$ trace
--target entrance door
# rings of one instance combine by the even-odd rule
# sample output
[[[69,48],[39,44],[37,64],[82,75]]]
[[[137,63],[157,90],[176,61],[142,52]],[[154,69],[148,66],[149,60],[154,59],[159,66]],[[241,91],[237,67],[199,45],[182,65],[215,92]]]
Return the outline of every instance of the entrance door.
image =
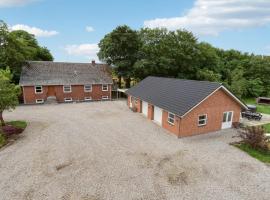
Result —
[[[143,101],[142,102],[142,112],[146,117],[148,114],[148,103]]]
[[[156,106],[154,106],[154,121],[158,123],[158,124],[162,124],[162,109]]]
[[[51,96],[55,96],[55,91],[54,86],[48,86],[48,91],[47,95],[48,97]]]
[[[234,112],[230,111],[228,112],[224,112],[223,114],[222,129],[230,128],[232,127],[233,113]]]

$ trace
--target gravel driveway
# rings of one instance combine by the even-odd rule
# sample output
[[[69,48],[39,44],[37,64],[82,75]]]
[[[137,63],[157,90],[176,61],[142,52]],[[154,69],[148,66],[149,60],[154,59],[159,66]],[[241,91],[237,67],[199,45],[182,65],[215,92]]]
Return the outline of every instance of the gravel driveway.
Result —
[[[91,200],[114,199],[127,200],[132,199],[136,200],[143,199],[151,200],[180,199],[200,200],[205,199],[253,199],[269,199],[270,191],[270,167],[252,158],[243,152],[229,145],[228,145],[236,131],[229,130],[193,137],[179,139],[137,113],[133,113],[126,107],[125,102],[119,101],[115,102],[100,102],[73,104],[45,105],[37,106],[21,106],[11,113],[6,111],[5,116],[8,120],[23,119],[27,120],[29,125],[18,141],[0,151],[0,199],[11,200],[45,199],[52,200],[57,199]]]

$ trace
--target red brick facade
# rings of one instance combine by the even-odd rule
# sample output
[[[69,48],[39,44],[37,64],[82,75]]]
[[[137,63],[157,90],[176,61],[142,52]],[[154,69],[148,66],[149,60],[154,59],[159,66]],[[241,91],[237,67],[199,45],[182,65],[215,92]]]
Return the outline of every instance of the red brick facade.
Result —
[[[200,104],[181,118],[181,117],[175,115],[174,125],[168,122],[168,111],[163,110],[162,117],[162,127],[166,129],[179,137],[183,137],[211,132],[220,130],[222,128],[223,112],[233,111],[233,118],[232,122],[239,122],[240,118],[241,108],[240,104],[231,96],[226,93],[223,89],[220,89],[214,93]],[[198,119],[199,115],[204,115],[207,114],[207,121],[206,125],[200,126],[198,124]],[[154,111],[154,106],[148,103],[148,114],[147,118],[153,121]],[[137,103],[137,109],[140,113],[142,111],[141,107],[141,103]],[[128,100],[128,106],[130,101],[131,97],[129,95]],[[142,102],[138,99],[137,100],[138,102]]]
[[[72,101],[85,101],[86,96],[88,99],[89,97],[94,101],[98,100],[102,100],[102,97],[108,97],[108,99],[111,99],[111,91],[112,85],[108,84],[108,91],[102,91],[102,87],[102,84],[92,85],[92,91],[90,92],[85,92],[84,89],[84,85],[72,85],[71,88],[71,92],[69,93],[65,93],[62,85],[48,86],[42,86],[42,93],[38,94],[35,93],[35,86],[22,86],[24,102],[26,104],[35,104],[37,100],[41,99],[45,101],[47,100],[47,97],[51,96],[55,96],[58,103],[59,102],[60,103],[65,102],[65,98],[72,98]]]

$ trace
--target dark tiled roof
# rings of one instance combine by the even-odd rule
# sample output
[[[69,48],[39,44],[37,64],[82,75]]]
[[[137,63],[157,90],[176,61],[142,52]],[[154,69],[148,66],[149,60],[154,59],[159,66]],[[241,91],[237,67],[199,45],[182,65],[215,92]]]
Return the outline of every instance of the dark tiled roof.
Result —
[[[139,98],[144,101],[148,102],[159,107],[175,114],[179,116],[182,116],[199,103],[209,95],[217,89],[223,85],[216,82],[200,81],[188,80],[169,78],[153,77],[147,77],[135,86],[129,89],[126,93],[132,96]]]
[[[112,84],[112,80],[111,71],[109,66],[105,64],[79,63],[49,62],[51,61],[30,61],[23,66],[21,75],[20,80],[20,85],[24,86],[29,85],[27,86],[34,85],[69,85],[90,84]]]

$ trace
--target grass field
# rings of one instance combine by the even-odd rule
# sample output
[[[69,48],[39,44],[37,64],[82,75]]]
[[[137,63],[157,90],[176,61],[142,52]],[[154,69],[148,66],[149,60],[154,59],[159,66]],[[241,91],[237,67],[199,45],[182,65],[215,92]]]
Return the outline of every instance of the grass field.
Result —
[[[242,100],[247,104],[249,104],[256,105],[257,107],[257,112],[268,114],[270,114],[270,105],[263,105],[257,104],[255,98],[250,98]]]
[[[249,145],[245,144],[242,144],[238,145],[234,145],[238,148],[244,151],[250,155],[251,156],[261,161],[266,163],[270,163],[270,151],[267,152],[263,151],[256,150],[250,147]]]

